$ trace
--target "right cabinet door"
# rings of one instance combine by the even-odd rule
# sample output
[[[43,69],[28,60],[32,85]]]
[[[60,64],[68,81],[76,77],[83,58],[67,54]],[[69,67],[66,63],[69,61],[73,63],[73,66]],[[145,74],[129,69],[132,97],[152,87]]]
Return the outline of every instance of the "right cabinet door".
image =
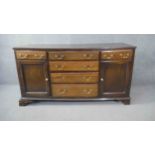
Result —
[[[105,61],[101,62],[101,72],[100,76],[101,80],[100,86],[101,90],[100,90],[102,98],[103,97],[124,97],[129,95],[130,76],[131,72],[131,63],[126,61],[107,61],[103,62]]]

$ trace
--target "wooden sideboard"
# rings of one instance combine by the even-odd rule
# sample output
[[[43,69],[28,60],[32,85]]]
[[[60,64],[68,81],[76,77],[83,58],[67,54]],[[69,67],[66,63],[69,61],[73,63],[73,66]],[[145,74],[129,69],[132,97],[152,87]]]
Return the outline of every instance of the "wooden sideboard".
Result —
[[[130,45],[122,43],[113,43],[111,44],[101,44],[61,45],[31,45],[24,47],[16,47],[14,48],[17,67],[18,74],[22,97],[19,101],[19,105],[23,106],[36,101],[42,101],[46,100],[53,101],[99,101],[110,100],[121,101],[125,104],[130,104],[130,90],[132,75],[134,59],[135,51],[135,46]]]

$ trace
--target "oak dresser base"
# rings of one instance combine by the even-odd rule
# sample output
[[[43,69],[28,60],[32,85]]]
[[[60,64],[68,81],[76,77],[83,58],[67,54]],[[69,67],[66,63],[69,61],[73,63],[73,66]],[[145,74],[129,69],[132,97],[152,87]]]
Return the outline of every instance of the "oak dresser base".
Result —
[[[97,101],[101,102],[106,101],[121,101],[125,105],[130,105],[130,91],[131,85],[135,51],[136,47],[134,46],[122,43],[113,43],[111,44],[102,44],[60,45],[32,45],[24,47],[15,47],[14,49],[17,69],[21,91],[21,98],[19,101],[19,106],[25,106],[29,104],[37,101],[66,102],[88,102]]]

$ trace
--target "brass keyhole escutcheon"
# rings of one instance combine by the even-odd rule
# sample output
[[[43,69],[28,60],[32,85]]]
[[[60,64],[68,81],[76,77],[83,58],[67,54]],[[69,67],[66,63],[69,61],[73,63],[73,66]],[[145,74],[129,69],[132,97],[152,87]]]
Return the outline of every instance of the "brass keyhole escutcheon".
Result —
[[[88,69],[88,70],[92,68],[94,66],[89,65],[85,65],[84,68]]]
[[[56,53],[55,58],[56,58],[60,60],[64,58],[66,56],[62,55],[57,55]]]
[[[93,57],[93,55],[91,54],[84,54],[83,56],[88,59]]]

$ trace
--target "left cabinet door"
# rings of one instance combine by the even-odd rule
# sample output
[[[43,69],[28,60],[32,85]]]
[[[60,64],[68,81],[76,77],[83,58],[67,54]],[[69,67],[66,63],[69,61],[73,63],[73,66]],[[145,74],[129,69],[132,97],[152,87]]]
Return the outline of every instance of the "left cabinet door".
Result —
[[[21,92],[23,97],[48,97],[50,93],[49,83],[48,70],[47,62],[43,60],[18,60],[17,63],[19,79],[21,88]]]

